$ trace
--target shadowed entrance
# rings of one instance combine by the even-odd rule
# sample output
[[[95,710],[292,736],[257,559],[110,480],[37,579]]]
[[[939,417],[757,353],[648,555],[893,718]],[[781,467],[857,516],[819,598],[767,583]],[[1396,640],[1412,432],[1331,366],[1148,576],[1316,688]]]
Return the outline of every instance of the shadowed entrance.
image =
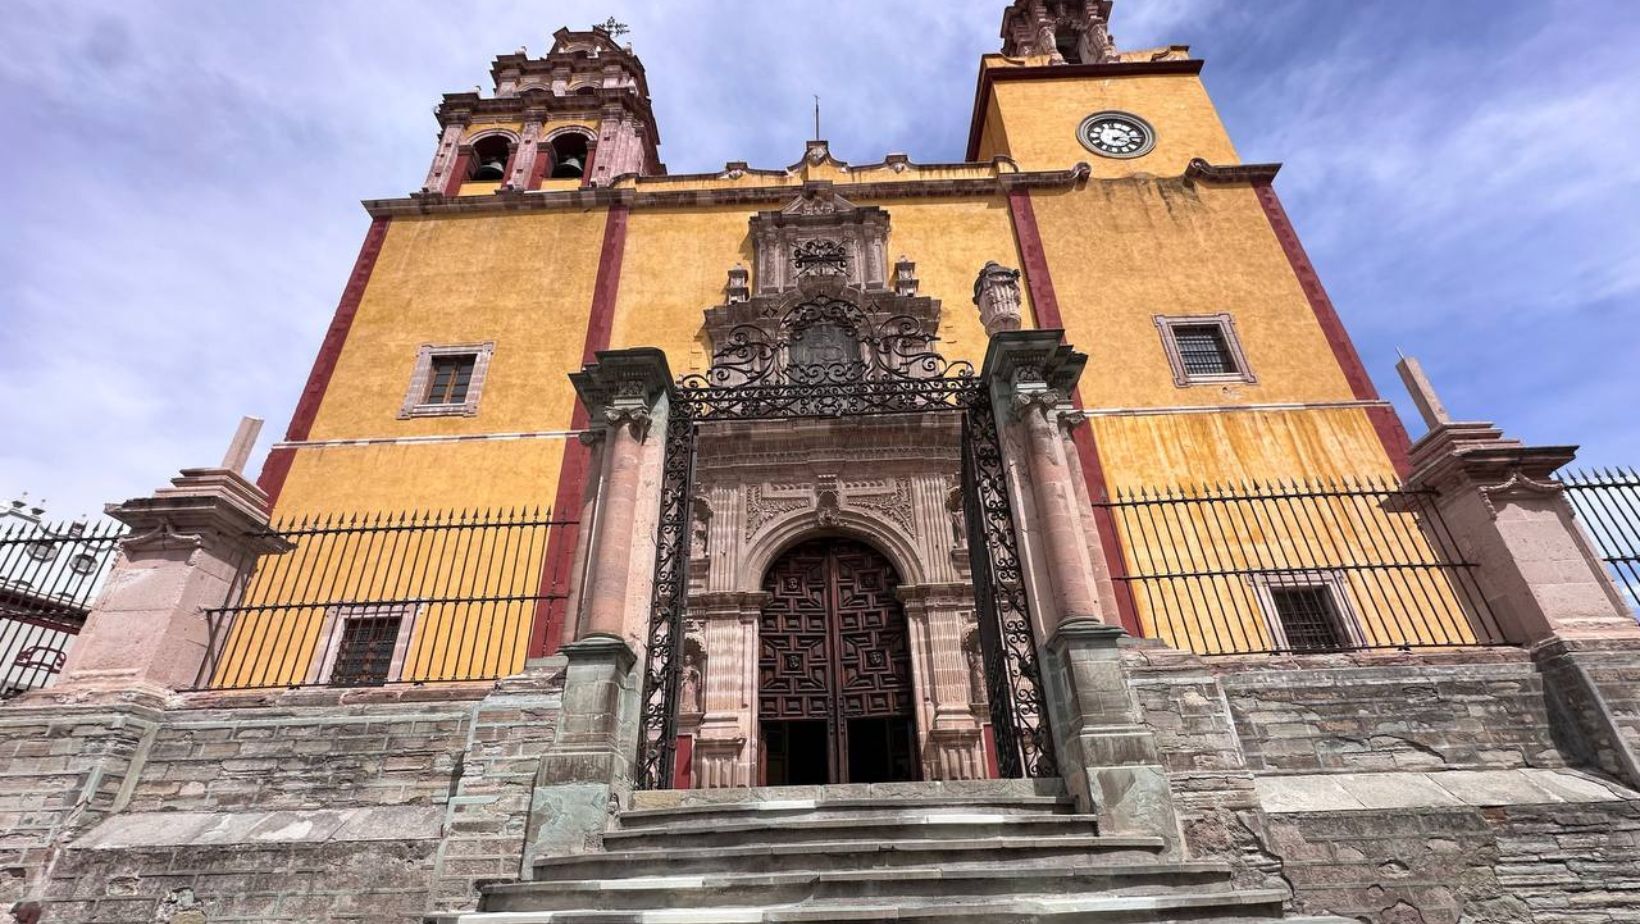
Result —
[[[794,547],[768,568],[763,587],[772,597],[761,613],[759,641],[759,717],[763,747],[763,777],[766,785],[910,781],[918,778],[913,712],[914,700],[911,658],[904,610],[895,592],[900,576],[887,558],[859,541],[822,538]]]

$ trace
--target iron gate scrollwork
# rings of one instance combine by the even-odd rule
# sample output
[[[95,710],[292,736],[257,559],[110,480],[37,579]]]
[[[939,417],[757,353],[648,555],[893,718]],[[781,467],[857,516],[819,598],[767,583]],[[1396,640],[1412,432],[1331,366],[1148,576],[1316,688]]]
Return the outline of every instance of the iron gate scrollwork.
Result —
[[[846,300],[818,295],[791,309],[774,324],[737,326],[716,352],[707,373],[683,376],[670,393],[655,575],[641,705],[636,784],[641,789],[665,789],[672,784],[676,747],[679,682],[691,546],[690,502],[693,492],[695,450],[700,424],[714,421],[849,417],[918,412],[964,413],[964,489],[986,676],[1001,773],[1008,777],[1041,777],[1056,773],[1036,654],[989,385],[967,362],[949,362],[933,349],[935,339],[916,318],[896,316],[877,322]],[[805,349],[804,336],[809,333],[825,343],[825,351]],[[849,355],[849,340],[857,347],[858,360]]]

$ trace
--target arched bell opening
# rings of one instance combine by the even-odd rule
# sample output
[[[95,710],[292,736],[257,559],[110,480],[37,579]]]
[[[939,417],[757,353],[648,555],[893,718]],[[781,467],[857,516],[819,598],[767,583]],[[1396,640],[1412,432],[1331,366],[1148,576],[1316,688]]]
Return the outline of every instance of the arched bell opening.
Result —
[[[473,171],[469,179],[480,182],[499,181],[505,179],[507,166],[511,158],[513,147],[509,139],[502,135],[490,135],[473,142]]]
[[[589,143],[586,135],[573,131],[560,134],[553,138],[550,144],[553,156],[551,178],[556,179],[578,179],[584,176],[587,166],[589,151]]]
[[[762,585],[769,598],[759,617],[757,715],[760,746],[760,776],[764,785],[806,785],[910,781],[920,779],[915,711],[916,697],[909,628],[903,604],[897,594],[901,574],[888,557],[870,545],[850,537],[828,536],[804,540],[776,557],[765,572]]]
[[[1061,25],[1055,33],[1055,42],[1057,50],[1066,64],[1083,64],[1082,45],[1082,37],[1081,33],[1069,25]]]

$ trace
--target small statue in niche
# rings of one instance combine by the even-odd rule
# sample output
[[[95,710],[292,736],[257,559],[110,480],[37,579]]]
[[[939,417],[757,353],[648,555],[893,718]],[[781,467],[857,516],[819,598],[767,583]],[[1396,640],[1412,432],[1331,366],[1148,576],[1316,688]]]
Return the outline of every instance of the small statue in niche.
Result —
[[[703,659],[697,649],[692,646],[685,653],[682,668],[680,686],[680,713],[688,715],[703,715],[703,676],[700,663]]]
[[[976,631],[969,634],[963,646],[964,656],[968,666],[971,705],[980,706],[988,703],[988,696],[984,665]]]
[[[954,547],[960,549],[967,546],[967,535],[963,493],[961,487],[952,487],[948,492],[946,500],[946,508],[952,531],[952,536]]]

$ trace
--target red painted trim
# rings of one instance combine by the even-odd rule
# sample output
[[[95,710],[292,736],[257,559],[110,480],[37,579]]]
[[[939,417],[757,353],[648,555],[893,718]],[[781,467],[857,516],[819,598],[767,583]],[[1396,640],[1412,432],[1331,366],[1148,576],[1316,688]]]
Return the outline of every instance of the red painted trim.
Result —
[[[540,189],[544,181],[549,175],[555,164],[556,152],[552,145],[543,139],[536,144],[536,158],[529,177],[527,188],[532,191]]]
[[[1002,778],[998,760],[997,747],[994,726],[990,723],[985,723],[982,727],[982,747],[990,780]]]
[[[1010,213],[1038,328],[1063,330],[1064,325],[1029,191],[1015,188],[1008,193]],[[1113,580],[1119,620],[1124,629],[1134,637],[1142,637],[1143,633],[1129,582],[1119,579],[1126,575],[1125,561],[1118,532],[1108,507],[1095,507],[1093,512],[1107,566]],[[1085,426],[1076,428],[1072,435],[1090,497],[1096,503],[1105,501],[1108,496],[1104,472],[1091,422]],[[1076,408],[1084,407],[1078,388],[1071,396]]]
[[[1285,253],[1306,295],[1331,348],[1357,400],[1379,400],[1379,395],[1334,306],[1329,297],[1272,185],[1268,182],[1254,183],[1255,191],[1275,234]]]
[[[447,196],[459,196],[461,187],[466,182],[474,154],[470,147],[463,146],[459,151],[447,178],[443,192]]]
[[[1359,354],[1296,232],[1271,182],[1267,179],[1253,183],[1253,187],[1275,235],[1304,291],[1316,318],[1355,398],[1364,401],[1379,401],[1379,394]],[[1368,409],[1368,415],[1386,453],[1399,474],[1404,477],[1410,474],[1410,440],[1398,415],[1389,406]]]
[[[966,156],[967,161],[972,162],[977,158],[985,110],[995,83],[999,81],[1068,79],[1082,78],[1099,79],[1162,75],[1198,75],[1205,63],[1198,59],[1176,61],[1111,63],[1103,64],[986,67],[982,64],[979,73]]]
[[[1410,460],[1411,440],[1399,415],[1393,407],[1380,405],[1368,408],[1367,415],[1391,461],[1399,477],[1404,479],[1411,475],[1412,469]]]
[[[580,525],[565,525],[551,531],[543,567],[541,586],[551,598],[542,600],[537,606],[531,633],[529,657],[542,657],[556,652],[562,644],[568,604],[567,595]],[[608,349],[619,288],[629,216],[629,207],[616,205],[608,214],[582,356],[583,366],[595,361],[597,352]],[[566,443],[553,510],[560,516],[579,509],[590,470],[591,448],[573,439]],[[585,407],[577,400],[570,428],[583,430],[589,423]]]
[[[300,441],[308,438],[384,243],[391,218],[379,217],[373,219],[312,368],[286,433],[286,441]],[[295,450],[273,450],[265,463],[259,482],[268,495],[270,508],[277,500],[293,460]]]
[[[693,788],[692,771],[692,760],[694,741],[694,735],[678,735],[676,743],[673,782],[673,789],[686,790]]]

